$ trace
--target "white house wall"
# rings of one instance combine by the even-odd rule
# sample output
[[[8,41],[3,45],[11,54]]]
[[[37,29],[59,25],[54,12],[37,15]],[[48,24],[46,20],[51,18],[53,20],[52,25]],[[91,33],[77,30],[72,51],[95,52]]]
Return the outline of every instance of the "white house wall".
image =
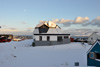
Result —
[[[39,36],[35,36],[35,40],[38,41],[39,41]]]
[[[50,36],[50,41],[57,41],[57,36]]]
[[[39,34],[39,30],[37,29],[35,29],[33,33],[34,34]]]
[[[47,41],[47,36],[42,36],[42,41]]]
[[[92,34],[88,39],[88,41],[91,41],[91,37],[92,38],[94,38],[92,40],[97,40],[100,36],[99,36],[96,34]]]
[[[100,38],[100,36],[95,33],[94,33],[90,35],[88,39],[88,44],[94,44],[96,40]]]

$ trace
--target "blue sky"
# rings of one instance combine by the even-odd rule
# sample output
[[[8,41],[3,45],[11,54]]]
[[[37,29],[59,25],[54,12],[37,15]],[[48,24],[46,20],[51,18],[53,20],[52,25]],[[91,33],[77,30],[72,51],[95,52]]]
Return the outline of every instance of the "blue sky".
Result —
[[[86,24],[86,26],[82,26],[83,22],[79,24],[74,24],[74,23],[69,26],[63,26],[63,24],[59,22],[58,23],[64,30],[73,29],[98,29],[100,28],[99,24],[100,24],[100,22],[99,22],[100,18],[99,19],[98,21],[96,18],[99,17],[100,17],[100,5],[100,0],[0,0],[0,25],[2,26],[1,31],[2,29],[1,33],[5,33],[5,31],[8,32],[20,32],[18,33],[25,32],[30,32],[28,31],[32,32],[34,27],[38,24],[40,20],[45,21],[51,21],[57,19],[62,20],[60,19],[69,20],[67,19],[75,21],[74,20],[79,17],[80,17],[84,19],[86,17],[90,18],[87,21],[86,19],[86,23],[93,22],[95,23],[96,22],[96,24],[89,24],[89,25]],[[63,22],[66,24],[67,24],[67,22]],[[95,20],[94,22],[93,20],[95,19]]]

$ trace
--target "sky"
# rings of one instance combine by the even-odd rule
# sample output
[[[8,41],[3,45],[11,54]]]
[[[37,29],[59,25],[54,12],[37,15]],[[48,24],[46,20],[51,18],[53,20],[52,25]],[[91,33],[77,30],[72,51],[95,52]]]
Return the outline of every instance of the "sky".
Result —
[[[100,0],[0,0],[0,26],[1,26],[0,30],[0,34],[6,34],[8,33],[16,35],[22,35],[20,34],[27,35],[32,35],[33,30],[34,32],[34,27],[42,21],[50,21],[54,22],[60,26],[63,30],[63,31],[74,35],[83,34],[81,35],[89,34],[94,31],[100,31]]]

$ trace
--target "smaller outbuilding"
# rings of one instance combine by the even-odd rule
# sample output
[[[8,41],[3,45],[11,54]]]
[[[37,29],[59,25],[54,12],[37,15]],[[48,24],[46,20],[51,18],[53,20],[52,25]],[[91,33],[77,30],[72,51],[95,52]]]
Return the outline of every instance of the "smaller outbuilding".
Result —
[[[100,67],[100,41],[96,41],[94,45],[90,46],[92,47],[87,51],[87,65],[90,66],[95,66]]]
[[[93,32],[88,38],[88,43],[89,45],[93,45],[97,39],[100,39],[100,33],[96,32]]]

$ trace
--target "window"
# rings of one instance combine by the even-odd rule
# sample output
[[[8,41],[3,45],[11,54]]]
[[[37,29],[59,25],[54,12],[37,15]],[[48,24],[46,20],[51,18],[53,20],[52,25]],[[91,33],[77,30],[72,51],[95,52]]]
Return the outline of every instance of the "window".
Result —
[[[95,53],[96,57],[96,59],[100,59],[100,53]]]
[[[91,59],[95,59],[95,53],[94,52],[90,52],[89,55],[89,56]]]
[[[75,66],[79,66],[79,62],[75,62]]]
[[[50,37],[48,35],[47,37],[47,41],[50,41]]]
[[[64,36],[64,39],[67,39],[68,37],[69,36]]]
[[[62,41],[62,36],[58,36],[57,39],[57,41]]]
[[[40,36],[39,39],[39,41],[42,41],[42,36]]]
[[[100,53],[98,53],[90,52],[89,55],[90,58],[93,59],[100,59]]]
[[[93,38],[90,39],[93,40]]]

